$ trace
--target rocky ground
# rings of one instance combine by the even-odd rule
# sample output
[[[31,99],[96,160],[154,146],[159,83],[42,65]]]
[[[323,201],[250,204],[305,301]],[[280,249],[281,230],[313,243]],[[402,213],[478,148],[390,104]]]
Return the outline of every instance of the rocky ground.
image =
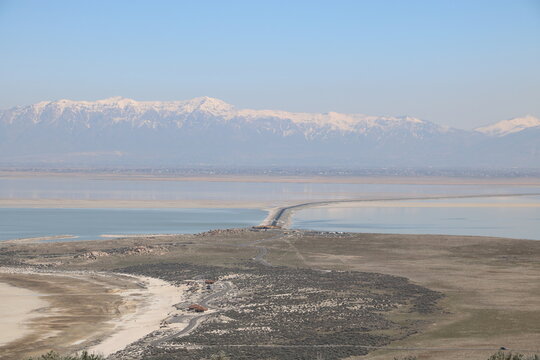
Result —
[[[267,267],[256,264],[242,268],[226,268],[169,263],[137,266],[122,269],[123,272],[159,277],[172,282],[181,282],[196,276],[231,282],[236,290],[211,303],[218,311],[187,336],[172,339],[156,346],[147,346],[153,341],[143,341],[116,355],[114,359],[131,359],[133,354],[150,359],[202,359],[222,350],[235,359],[262,359],[285,358],[312,359],[319,355],[326,359],[339,359],[354,355],[364,355],[373,347],[379,347],[416,332],[422,327],[420,323],[399,324],[390,320],[387,315],[391,313],[429,313],[440,310],[435,305],[441,294],[411,283],[406,278],[373,273],[334,271],[322,271],[307,269],[293,269],[282,267]]]
[[[222,351],[233,359],[333,359],[356,358],[390,359],[398,355],[414,354],[426,359],[459,359],[465,353],[481,358],[492,353],[502,345],[531,350],[540,332],[537,321],[538,307],[534,300],[539,290],[533,285],[540,277],[540,269],[537,260],[540,255],[540,242],[492,238],[469,237],[328,233],[271,229],[228,229],[194,235],[158,236],[97,241],[38,244],[7,244],[0,247],[0,265],[21,266],[46,269],[111,271],[154,277],[178,284],[191,284],[188,300],[209,307],[208,311],[201,314],[185,313],[186,304],[179,304],[181,310],[158,330],[110,357],[115,359],[206,359]],[[209,279],[217,281],[209,286],[203,282]]]

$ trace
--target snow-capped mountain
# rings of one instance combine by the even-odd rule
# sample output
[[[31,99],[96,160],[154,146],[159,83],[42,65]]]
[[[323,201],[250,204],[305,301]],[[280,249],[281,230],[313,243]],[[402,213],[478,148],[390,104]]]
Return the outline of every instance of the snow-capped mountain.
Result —
[[[477,131],[487,135],[501,137],[510,134],[519,132],[528,129],[536,127],[540,127],[540,119],[537,118],[530,115],[526,115],[528,116],[508,120],[504,120],[488,126],[482,127],[475,129]]]
[[[210,164],[217,165],[315,165],[368,166],[476,166],[479,162],[491,166],[510,166],[514,155],[504,156],[505,165],[492,157],[499,140],[507,137],[506,133],[486,127],[471,131],[453,129],[412,117],[374,116],[361,114],[323,113],[296,113],[283,111],[238,109],[218,99],[202,97],[184,101],[137,101],[120,97],[115,97],[94,102],[65,100],[46,102],[0,111],[0,164],[26,164],[107,165],[120,164],[141,166]],[[525,147],[526,154],[520,154],[523,166],[535,164],[539,157],[534,144],[537,139],[532,134],[532,146]],[[512,130],[535,121],[513,122],[515,127],[494,125],[510,134],[518,132]]]
[[[422,131],[436,132],[448,129],[412,117],[380,117],[357,114],[342,114],[333,112],[322,114],[305,113],[265,110],[237,110],[233,106],[218,99],[202,97],[184,101],[163,102],[153,101],[136,101],[119,96],[94,102],[63,100],[52,102],[42,102],[26,107],[20,107],[4,111],[0,118],[3,122],[14,126],[22,124],[46,124],[57,127],[64,126],[71,128],[82,127],[90,128],[111,127],[118,125],[128,125],[133,128],[180,128],[188,126],[208,126],[218,124],[228,124],[233,127],[248,127],[253,126],[285,136],[301,134],[307,138],[323,137],[330,132],[363,134],[373,131],[390,131],[394,129],[404,128],[410,130],[413,136],[422,137]]]

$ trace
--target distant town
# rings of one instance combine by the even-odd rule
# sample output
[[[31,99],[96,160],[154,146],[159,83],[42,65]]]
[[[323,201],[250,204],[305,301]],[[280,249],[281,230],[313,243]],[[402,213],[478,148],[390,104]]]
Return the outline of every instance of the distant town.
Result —
[[[155,168],[107,167],[96,168],[50,167],[41,166],[31,167],[0,167],[0,171],[7,172],[43,172],[63,174],[83,173],[90,174],[146,175],[161,176],[310,176],[333,177],[450,177],[495,178],[540,177],[540,168],[429,168],[374,168],[310,167],[218,167],[201,165],[190,167],[159,167]]]

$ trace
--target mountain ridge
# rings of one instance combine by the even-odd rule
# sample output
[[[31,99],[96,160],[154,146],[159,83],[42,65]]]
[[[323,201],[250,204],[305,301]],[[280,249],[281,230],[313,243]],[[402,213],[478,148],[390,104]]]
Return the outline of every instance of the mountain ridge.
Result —
[[[474,130],[483,133],[487,135],[496,136],[505,136],[510,134],[519,132],[527,129],[536,127],[540,127],[540,119],[537,118],[531,115],[525,115],[527,116],[504,120],[482,127],[477,128]]]
[[[370,116],[363,114],[349,114],[334,112],[319,113],[297,112],[291,112],[279,110],[271,110],[237,109],[232,105],[216,98],[200,97],[182,101],[136,101],[132,99],[121,97],[112,97],[106,99],[91,101],[76,101],[64,99],[56,101],[46,101],[27,106],[15,107],[2,112],[11,112],[17,115],[23,112],[27,112],[31,109],[36,116],[45,111],[56,112],[60,114],[67,110],[76,111],[101,111],[115,109],[127,111],[134,113],[143,113],[149,110],[167,112],[174,112],[178,115],[196,112],[200,112],[210,115],[221,116],[228,120],[237,117],[250,119],[262,117],[268,117],[280,119],[289,119],[299,123],[303,122],[324,123],[352,123],[362,121],[371,121],[378,119],[393,121],[402,120],[421,124],[422,120],[408,116],[399,117],[387,116]]]
[[[409,116],[375,116],[362,114],[289,112],[277,110],[239,109],[221,100],[209,97],[201,97],[180,101],[137,101],[121,96],[94,101],[77,101],[69,100],[47,101],[0,111],[0,163],[10,163],[83,161],[108,162],[130,161],[134,163],[217,164],[229,163],[310,164],[319,165],[340,163],[358,166],[447,166],[488,164],[492,166],[539,166],[538,139],[535,131],[537,119],[531,116],[509,120],[472,130],[457,129]],[[512,152],[499,157],[504,159],[504,165],[489,154],[501,153],[502,142]],[[519,139],[524,144],[514,144],[508,136],[522,133]],[[102,154],[93,156],[80,154]]]
[[[26,106],[19,106],[8,109],[0,110],[0,114],[8,112],[18,113],[22,111],[27,111],[30,107],[37,117],[40,112],[52,108],[62,113],[67,109],[102,111],[108,109],[129,109],[139,113],[143,113],[150,110],[176,112],[182,114],[200,112],[215,116],[221,116],[228,120],[237,117],[242,117],[247,119],[265,117],[291,120],[296,123],[333,124],[338,128],[344,128],[358,122],[373,123],[378,120],[385,121],[401,121],[413,123],[430,123],[439,126],[441,130],[462,130],[430,122],[411,116],[377,116],[358,113],[342,113],[333,111],[321,113],[297,112],[263,109],[259,110],[251,109],[238,109],[222,100],[206,96],[198,97],[187,100],[163,101],[140,101],[120,96],[115,96],[94,101],[61,99],[54,101],[44,101]],[[475,131],[490,135],[502,136],[531,127],[540,126],[540,119],[530,115],[504,120],[474,129]],[[2,119],[10,123],[10,120]]]

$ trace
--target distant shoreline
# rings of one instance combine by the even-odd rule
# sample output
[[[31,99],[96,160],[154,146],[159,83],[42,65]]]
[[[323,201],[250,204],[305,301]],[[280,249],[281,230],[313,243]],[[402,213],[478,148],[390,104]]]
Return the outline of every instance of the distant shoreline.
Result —
[[[38,200],[14,199],[4,202],[0,198],[0,209],[29,209],[33,208],[42,209],[76,209],[83,210],[87,209],[104,210],[145,210],[149,209],[160,210],[175,209],[179,210],[200,209],[255,209],[268,212],[265,217],[252,225],[269,226],[275,226],[285,229],[290,229],[293,225],[293,217],[297,211],[315,207],[320,208],[452,208],[523,208],[536,209],[540,208],[540,200],[528,202],[519,199],[520,197],[533,196],[540,197],[539,193],[476,194],[466,195],[436,195],[399,197],[357,198],[299,202],[290,201],[279,206],[273,204],[261,202],[240,202],[232,204],[223,200],[213,202],[192,200],[188,201],[146,201],[132,200],[128,201],[108,200],[68,200],[44,199]],[[121,229],[116,232],[102,233],[95,234],[95,240],[100,240],[108,238],[133,238],[153,236],[177,236],[175,231],[163,234],[153,231],[131,234],[127,229]],[[80,236],[62,234],[59,235],[2,240],[0,245],[7,245],[13,243],[34,243],[44,241],[56,241],[66,239],[74,240]],[[481,202],[482,198],[500,198],[516,198],[505,203]],[[468,234],[480,236],[493,236],[493,234]],[[518,238],[508,233],[505,237],[512,238]],[[467,200],[464,202],[452,202],[452,200]],[[204,231],[200,229],[192,233]],[[350,229],[345,231],[355,231]]]
[[[465,236],[319,232],[299,230],[279,230],[238,229],[208,232],[196,235],[130,238],[112,240],[38,244],[14,244],[0,252],[0,265],[16,262],[19,266],[10,273],[0,273],[0,280],[41,294],[56,307],[64,309],[56,320],[69,330],[52,338],[41,339],[53,325],[46,313],[32,320],[33,329],[41,329],[2,347],[2,355],[8,359],[20,359],[52,348],[65,353],[88,349],[106,354],[125,348],[116,358],[138,358],[149,345],[156,344],[151,351],[188,351],[198,355],[201,349],[216,351],[226,347],[228,338],[221,339],[213,325],[231,324],[230,318],[221,315],[227,310],[241,311],[254,331],[239,323],[233,330],[252,336],[260,327],[260,322],[251,325],[252,302],[238,303],[238,299],[253,293],[254,279],[262,274],[270,281],[265,292],[256,292],[257,299],[284,297],[292,302],[298,294],[294,290],[303,285],[305,277],[284,291],[273,291],[282,271],[326,270],[318,273],[340,277],[352,272],[360,272],[374,276],[396,276],[448,296],[438,302],[435,311],[416,314],[405,308],[406,323],[395,323],[399,329],[410,329],[411,320],[421,319],[415,333],[397,337],[387,344],[370,347],[369,359],[386,359],[412,352],[428,359],[454,359],[457,353],[482,354],[468,358],[485,358],[502,345],[515,349],[535,349],[537,342],[538,304],[534,301],[536,288],[530,287],[540,272],[538,257],[540,241],[478,236]],[[217,316],[197,333],[203,336],[213,336],[211,345],[181,338],[192,322],[184,306],[199,302],[200,296],[219,296],[226,307],[213,306]],[[232,292],[222,292],[219,286],[214,294],[204,286],[192,293],[185,287],[171,287],[192,281],[193,276],[232,284]],[[244,274],[238,264],[253,264],[258,258],[277,266],[253,267]],[[329,291],[339,295],[344,291],[343,282],[328,281]],[[142,287],[140,275],[163,280]],[[394,290],[397,282],[382,283],[384,289]],[[175,337],[174,347],[159,348]],[[318,322],[319,313],[314,311],[314,317]],[[313,303],[320,308],[327,303]],[[492,325],[490,333],[483,330]],[[140,252],[139,248],[155,251]],[[353,306],[357,297],[350,300]]]
[[[79,237],[80,236],[70,235],[54,235],[50,236],[31,237],[27,238],[17,238],[6,240],[0,240],[0,244],[11,244],[32,243],[43,242],[50,241],[66,239],[75,239]]]
[[[341,199],[325,201],[314,201],[286,206],[279,208],[273,209],[261,225],[280,226],[284,228],[289,228],[292,223],[292,217],[296,211],[316,207],[333,207],[337,206],[346,207],[352,207],[356,206],[365,207],[461,207],[497,207],[497,204],[481,203],[472,203],[458,204],[446,203],[442,204],[432,203],[422,203],[422,201],[437,200],[475,199],[505,197],[540,196],[540,193],[528,193],[518,194],[482,194],[460,195],[439,195],[395,198],[363,199]],[[539,203],[514,203],[512,204],[504,204],[504,207],[540,207]]]
[[[210,175],[193,175],[189,174],[183,175],[178,174],[164,175],[133,173],[92,172],[76,171],[61,171],[57,172],[47,171],[40,171],[0,170],[0,178],[56,177],[71,177],[114,180],[178,181],[195,182],[250,182],[273,183],[325,183],[348,184],[407,184],[430,185],[510,185],[521,186],[540,185],[540,176],[515,176],[487,177],[473,176],[469,177],[459,176],[436,176],[370,175],[343,175],[339,176],[329,175],[282,175],[278,174],[260,175],[237,174],[233,175],[222,174]]]
[[[118,200],[114,199],[110,200],[95,200],[73,199],[24,199],[11,198],[7,199],[0,199],[0,208],[68,208],[72,209],[81,208],[85,209],[88,208],[108,208],[115,209],[132,208],[151,209],[166,208],[168,209],[181,208],[187,209],[192,208],[214,208],[233,209],[237,208],[250,209],[259,209],[266,210],[271,207],[276,207],[269,201],[237,201],[219,200],[215,201],[209,200]]]

